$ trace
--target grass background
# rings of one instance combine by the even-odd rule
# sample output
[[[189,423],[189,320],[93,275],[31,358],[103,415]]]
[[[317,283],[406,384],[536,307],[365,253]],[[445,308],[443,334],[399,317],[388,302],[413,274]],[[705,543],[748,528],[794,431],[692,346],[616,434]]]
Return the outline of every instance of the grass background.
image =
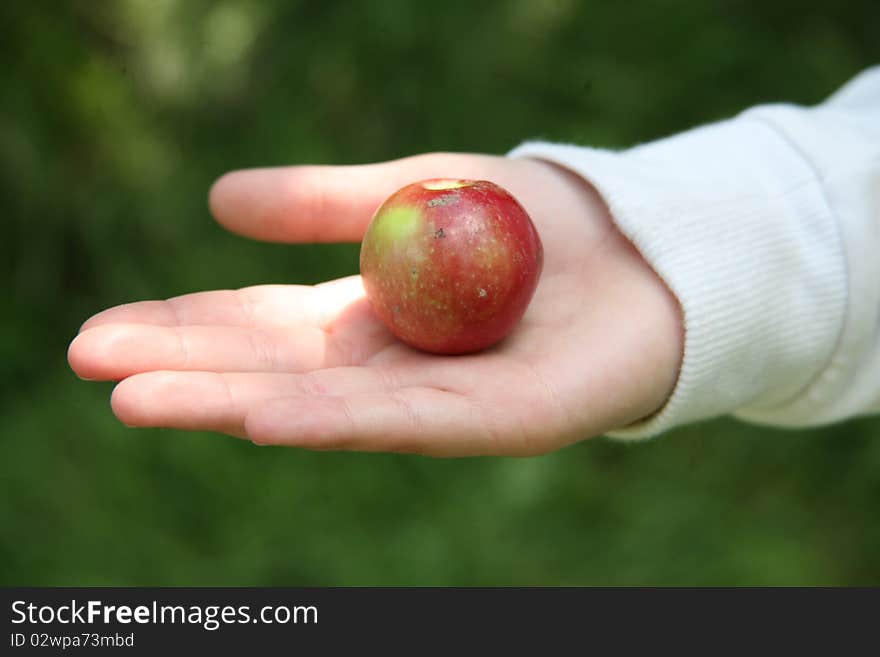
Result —
[[[880,59],[880,5],[875,0],[828,2],[665,1],[361,2],[150,0],[56,2],[0,2],[4,38],[0,42],[0,217],[0,585],[445,585],[880,584],[880,422],[870,418],[812,431],[773,431],[722,419],[677,430],[647,445],[627,446],[597,438],[541,458],[437,460],[395,455],[319,454],[280,448],[262,448],[214,434],[125,429],[109,413],[110,384],[83,384],[66,368],[66,348],[82,320],[99,309],[131,300],[269,282],[311,283],[357,271],[357,245],[293,246],[259,244],[226,234],[210,220],[204,197],[212,180],[231,168],[294,163],[354,163],[387,159],[435,149],[503,153],[524,139],[537,137],[621,148],[775,100],[815,104],[858,71]]]

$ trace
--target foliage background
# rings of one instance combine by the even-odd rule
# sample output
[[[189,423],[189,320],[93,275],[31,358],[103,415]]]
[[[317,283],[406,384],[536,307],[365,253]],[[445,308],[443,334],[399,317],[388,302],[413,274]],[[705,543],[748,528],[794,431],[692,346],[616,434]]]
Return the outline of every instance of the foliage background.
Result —
[[[0,251],[0,583],[40,585],[447,585],[880,584],[880,422],[865,419],[813,431],[777,431],[721,420],[681,429],[651,443],[628,447],[598,438],[541,458],[440,460],[390,455],[324,454],[254,446],[218,435],[126,429],[115,421],[107,405],[111,385],[81,383],[66,367],[65,351],[80,322],[99,309],[131,300],[267,282],[313,282],[357,271],[357,245],[293,246],[259,244],[226,234],[211,221],[204,201],[210,182],[227,169],[261,165],[376,161],[435,149],[502,152],[533,136],[620,148],[774,100],[816,103],[858,71],[880,59],[880,2],[642,0],[628,3],[521,0],[510,2],[308,2],[225,0],[81,2],[0,2],[0,194],[3,228]]]

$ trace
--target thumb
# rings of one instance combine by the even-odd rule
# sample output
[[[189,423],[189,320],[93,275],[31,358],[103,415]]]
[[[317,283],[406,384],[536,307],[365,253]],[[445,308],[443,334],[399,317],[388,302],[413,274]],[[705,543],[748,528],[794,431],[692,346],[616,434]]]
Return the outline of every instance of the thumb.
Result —
[[[502,158],[484,155],[437,153],[421,155],[375,164],[344,166],[319,166],[311,165],[241,170],[225,174],[213,184],[209,194],[209,206],[217,221],[230,231],[258,239],[283,242],[355,242],[361,240],[375,210],[393,192],[411,182],[428,178],[487,178]]]

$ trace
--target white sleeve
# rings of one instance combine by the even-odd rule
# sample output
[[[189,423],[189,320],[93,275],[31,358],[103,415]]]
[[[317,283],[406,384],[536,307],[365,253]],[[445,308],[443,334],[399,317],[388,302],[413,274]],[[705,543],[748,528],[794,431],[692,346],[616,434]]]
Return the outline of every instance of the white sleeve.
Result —
[[[546,159],[574,171],[592,183],[607,203],[615,222],[679,299],[684,313],[685,347],[678,382],[666,405],[651,418],[608,434],[618,438],[644,438],[680,424],[729,413],[749,421],[791,427],[816,425],[880,411],[880,66],[861,73],[821,105],[809,108],[783,104],[758,106],[730,119],[620,152],[541,142],[526,142],[508,155]]]

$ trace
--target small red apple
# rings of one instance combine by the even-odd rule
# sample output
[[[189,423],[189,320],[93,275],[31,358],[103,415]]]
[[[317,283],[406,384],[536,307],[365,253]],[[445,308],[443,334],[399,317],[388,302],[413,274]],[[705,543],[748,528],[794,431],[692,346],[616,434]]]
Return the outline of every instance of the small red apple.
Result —
[[[419,349],[440,354],[459,354],[477,351],[493,345],[507,335],[525,312],[537,285],[544,259],[541,241],[528,214],[509,192],[489,181],[434,179],[411,184],[392,194],[376,211],[361,244],[360,268],[367,297],[379,318],[399,339]]]

